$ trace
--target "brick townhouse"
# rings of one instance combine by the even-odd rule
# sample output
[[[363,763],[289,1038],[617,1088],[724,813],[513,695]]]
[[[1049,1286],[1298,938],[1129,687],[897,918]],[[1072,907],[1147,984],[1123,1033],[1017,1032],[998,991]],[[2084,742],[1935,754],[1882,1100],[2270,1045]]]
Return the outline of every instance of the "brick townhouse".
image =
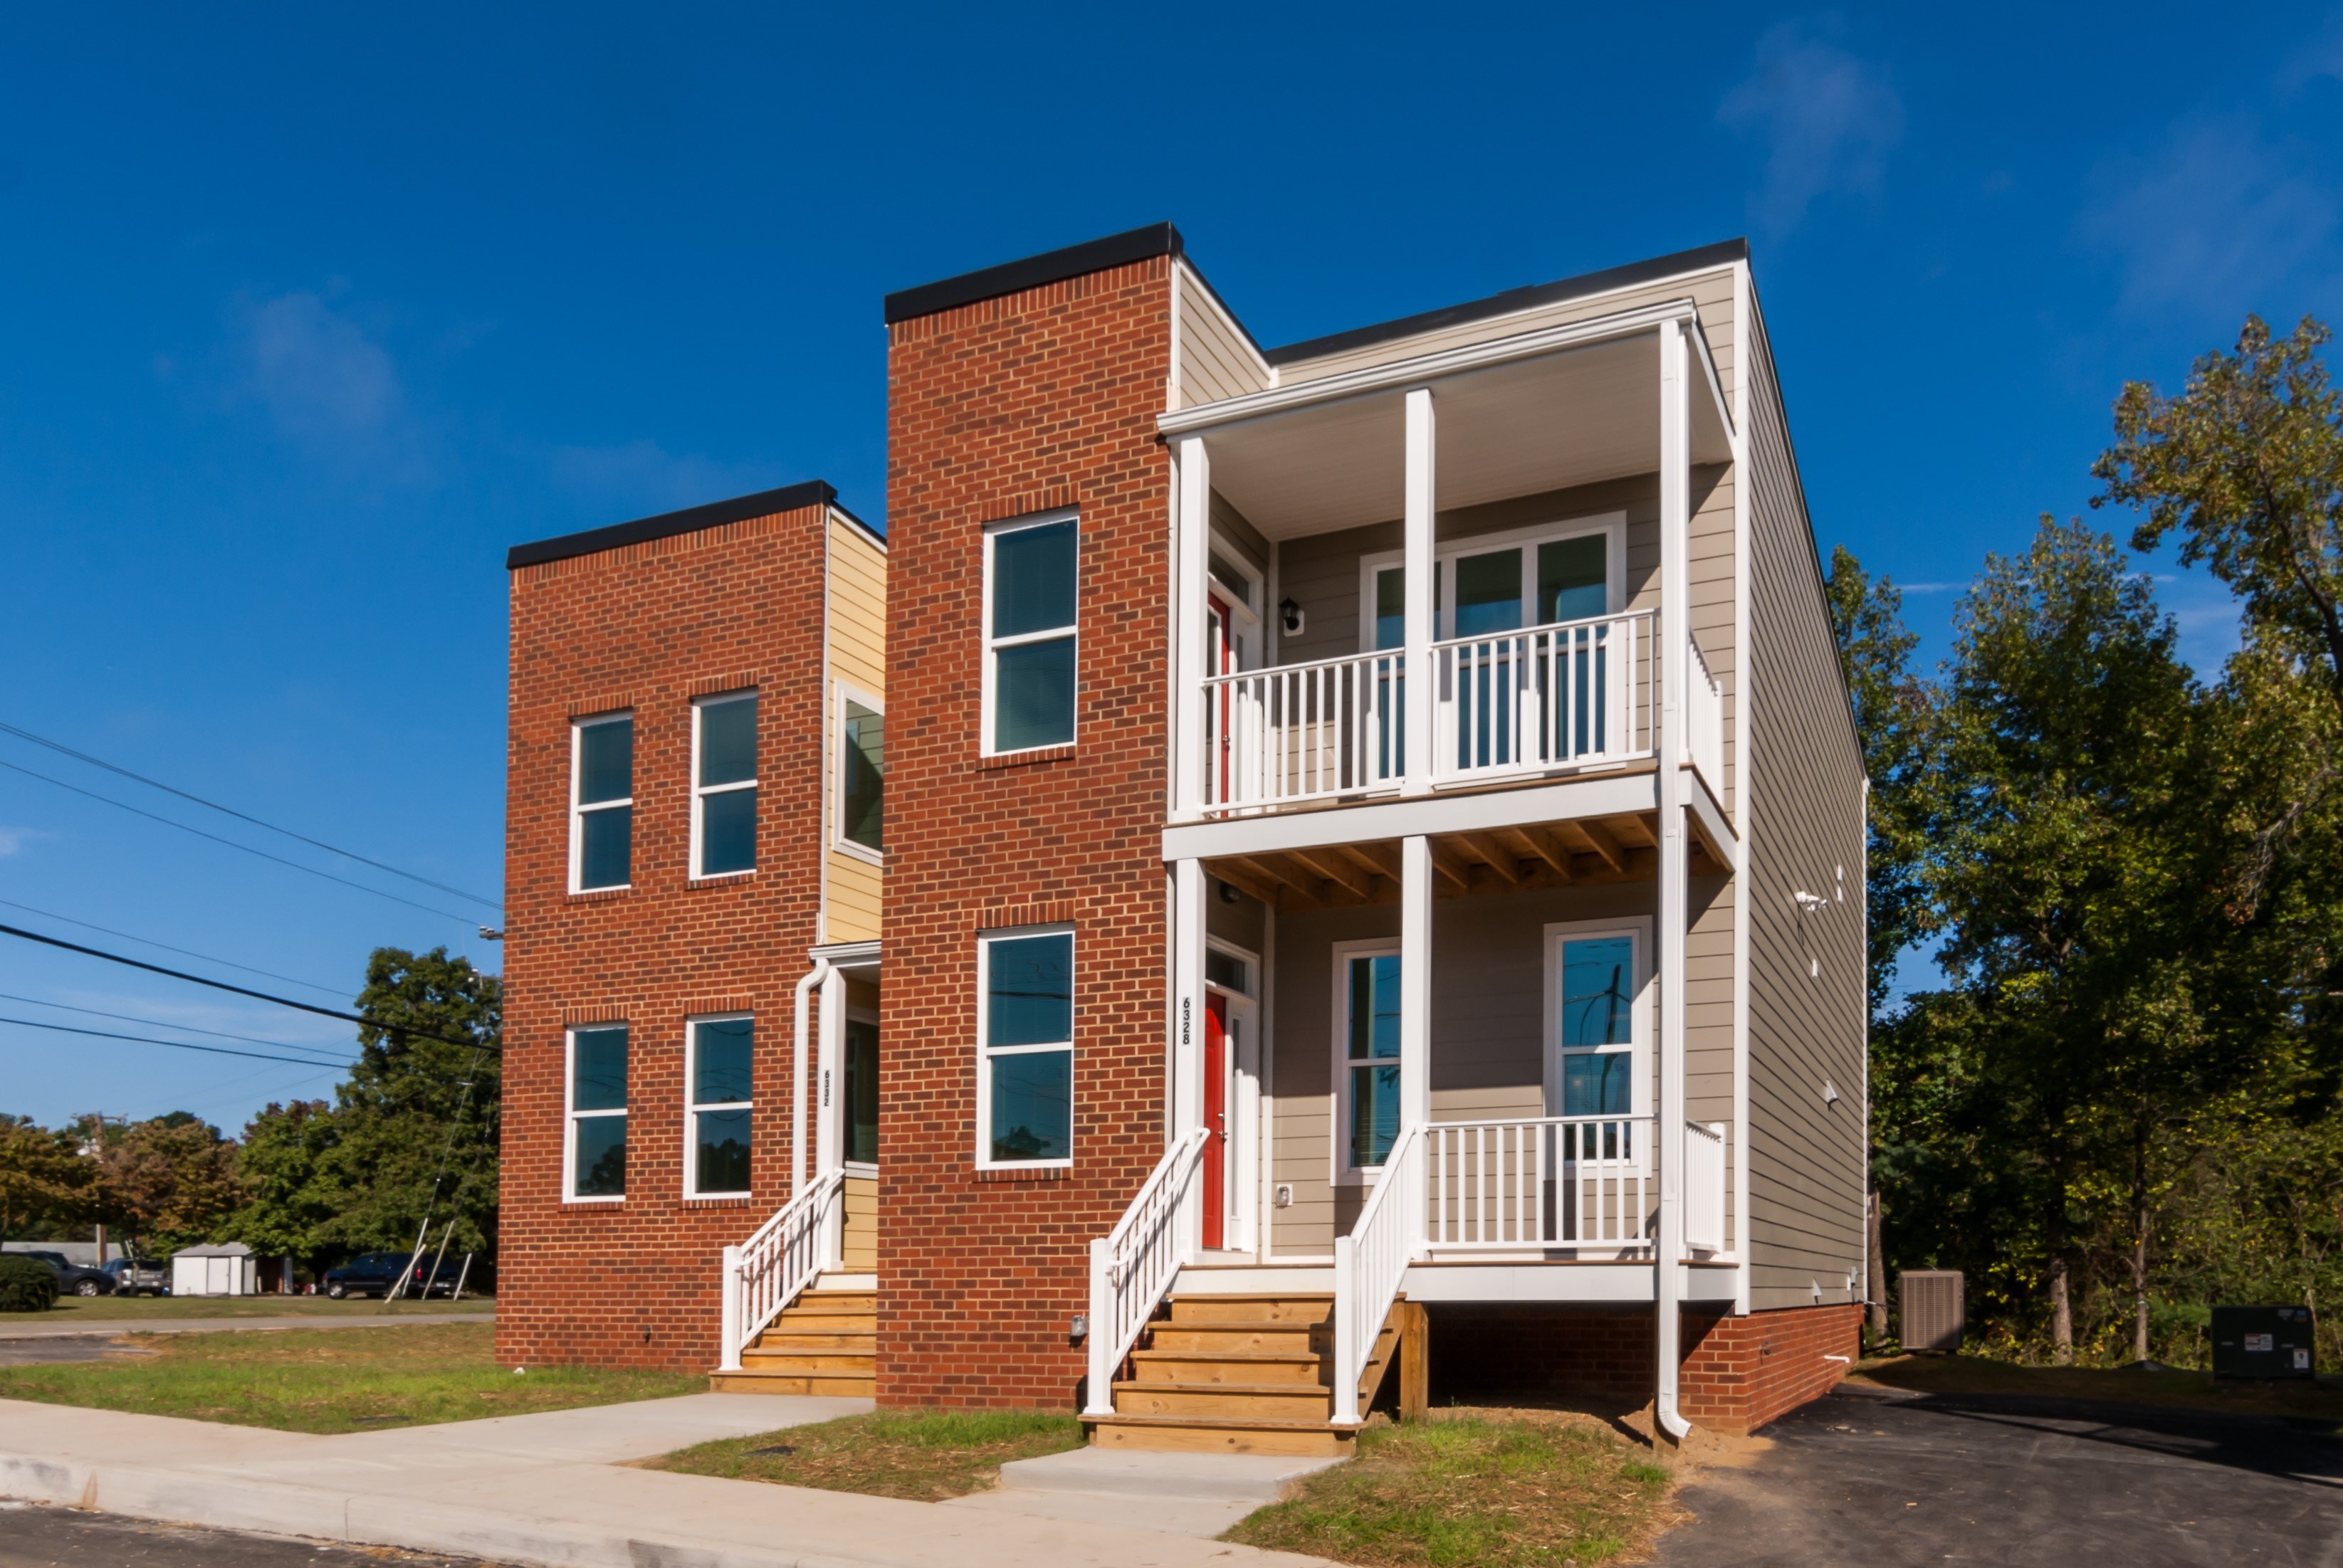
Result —
[[[514,550],[504,1351],[517,1361],[613,1361],[711,1371],[717,1387],[872,1393],[882,1402],[1079,1409],[1102,1445],[1341,1452],[1371,1405],[1575,1391],[1654,1405],[1661,1426],[1748,1430],[1829,1388],[1856,1348],[1865,1170],[1863,777],[1780,394],[1744,245],[1715,246],[1278,348],[1262,347],[1161,225],[886,297],[890,461],[883,542],[814,484]]]

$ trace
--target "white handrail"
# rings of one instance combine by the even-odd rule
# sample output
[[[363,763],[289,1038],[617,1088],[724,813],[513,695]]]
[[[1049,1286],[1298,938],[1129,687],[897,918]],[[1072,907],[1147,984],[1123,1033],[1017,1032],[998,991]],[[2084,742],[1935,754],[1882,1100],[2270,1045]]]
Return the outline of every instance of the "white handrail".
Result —
[[[1436,723],[1433,771],[1443,779],[1477,778],[1635,757],[1650,750],[1647,658],[1653,613],[1647,609],[1499,633],[1448,639],[1433,645]]]
[[[1394,787],[1403,774],[1403,652],[1388,650],[1209,677],[1203,683],[1205,803],[1215,809],[1273,805]]]
[[[1425,1241],[1432,1248],[1510,1250],[1564,1247],[1643,1248],[1650,1245],[1653,1203],[1656,1196],[1651,1117],[1600,1115],[1481,1120],[1432,1123],[1429,1127]]]
[[[1723,767],[1723,708],[1721,685],[1712,672],[1697,640],[1686,633],[1688,657],[1686,691],[1685,753],[1683,760],[1692,763],[1720,803],[1725,794]]]
[[[1725,1131],[1724,1123],[1703,1123],[1687,1121],[1685,1130],[1685,1244],[1688,1249],[1714,1252],[1725,1251]]]
[[[1091,1241],[1088,1329],[1088,1382],[1085,1415],[1111,1415],[1113,1376],[1185,1261],[1191,1232],[1196,1231],[1192,1209],[1209,1130],[1200,1127],[1191,1131],[1166,1151],[1109,1235]]]
[[[725,1247],[723,1258],[721,1371],[739,1371],[741,1353],[814,1278],[840,1261],[835,1255],[839,1228],[831,1222],[843,1193],[844,1171],[833,1169],[802,1190],[739,1245]]]
[[[1421,1251],[1424,1215],[1423,1127],[1419,1123],[1403,1128],[1386,1157],[1377,1185],[1367,1200],[1349,1234],[1336,1238],[1332,1423],[1353,1427],[1359,1422],[1358,1387],[1383,1326],[1397,1297],[1408,1266]]]

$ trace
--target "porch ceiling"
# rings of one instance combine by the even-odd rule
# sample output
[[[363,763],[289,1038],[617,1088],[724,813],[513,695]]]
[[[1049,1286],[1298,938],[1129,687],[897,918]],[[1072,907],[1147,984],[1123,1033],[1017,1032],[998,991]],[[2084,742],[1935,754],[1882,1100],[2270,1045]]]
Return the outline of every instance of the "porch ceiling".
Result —
[[[1644,811],[1431,837],[1436,898],[1453,898],[1537,889],[1650,880],[1657,875],[1656,815]],[[1276,910],[1295,910],[1398,903],[1401,847],[1394,839],[1204,859],[1203,869]],[[1691,845],[1690,869],[1694,875],[1721,875],[1723,868],[1696,831]]]
[[[1659,459],[1659,358],[1654,334],[1644,333],[1454,374],[1433,381],[1437,412],[1436,506],[1450,509],[1654,470]],[[1268,538],[1282,538],[1392,519],[1402,515],[1404,471],[1404,389],[1394,387],[1263,416],[1207,432],[1213,487]],[[1711,464],[1730,458],[1730,436],[1706,387],[1696,385],[1693,397],[1693,461]]]

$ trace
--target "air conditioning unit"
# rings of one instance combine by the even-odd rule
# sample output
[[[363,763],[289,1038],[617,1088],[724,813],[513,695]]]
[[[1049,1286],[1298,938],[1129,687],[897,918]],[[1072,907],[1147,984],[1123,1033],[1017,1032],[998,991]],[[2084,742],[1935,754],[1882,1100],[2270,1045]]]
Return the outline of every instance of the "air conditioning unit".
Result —
[[[1958,1352],[1965,1328],[1964,1275],[1958,1271],[1905,1271],[1898,1275],[1900,1307],[1900,1342],[1905,1351]]]

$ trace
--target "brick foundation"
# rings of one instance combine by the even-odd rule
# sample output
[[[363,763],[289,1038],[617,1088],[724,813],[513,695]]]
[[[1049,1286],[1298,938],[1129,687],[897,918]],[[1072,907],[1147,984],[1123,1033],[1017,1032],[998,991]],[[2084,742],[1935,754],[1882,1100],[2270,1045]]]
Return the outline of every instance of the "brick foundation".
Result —
[[[1651,1313],[1607,1307],[1436,1305],[1430,1307],[1432,1396],[1435,1402],[1500,1403],[1536,1396],[1584,1399],[1634,1409],[1650,1402],[1655,1381],[1654,1336]],[[1694,1423],[1729,1432],[1749,1432],[1829,1391],[1847,1372],[1849,1364],[1825,1359],[1832,1354],[1852,1357],[1858,1352],[1862,1307],[1840,1304],[1757,1312],[1739,1317],[1683,1312],[1680,1409]]]

